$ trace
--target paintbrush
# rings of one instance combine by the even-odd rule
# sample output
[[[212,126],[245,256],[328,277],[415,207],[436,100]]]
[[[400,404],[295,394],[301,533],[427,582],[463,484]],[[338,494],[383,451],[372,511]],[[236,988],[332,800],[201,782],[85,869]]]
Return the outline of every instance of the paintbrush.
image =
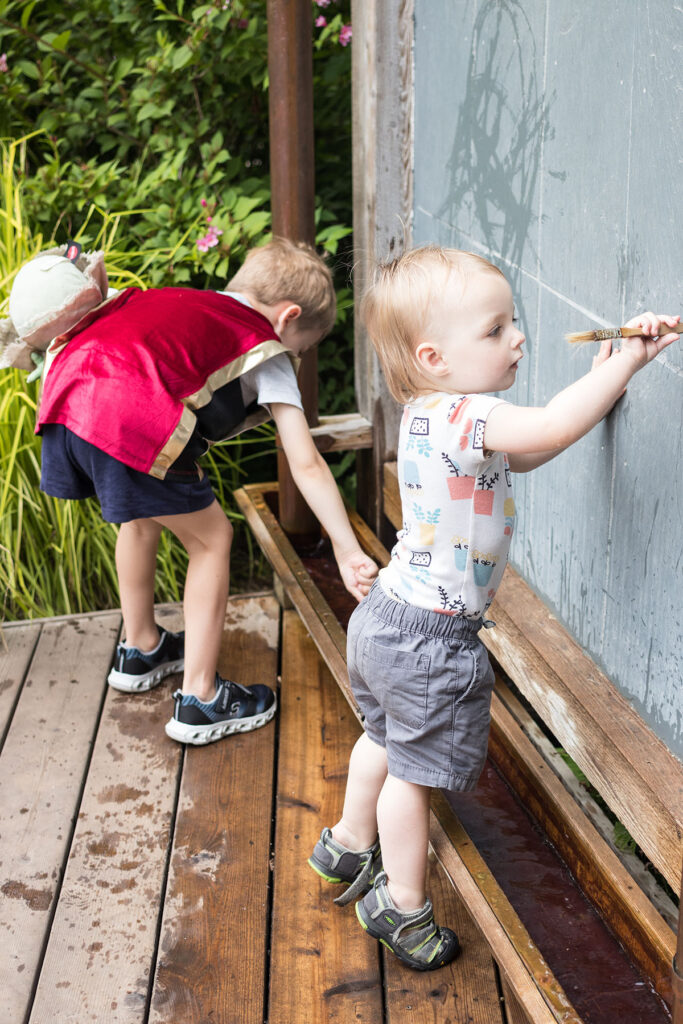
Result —
[[[601,341],[608,339],[634,337],[642,334],[642,329],[638,327],[610,327],[591,331],[574,333],[570,333],[565,336],[567,341],[571,343],[579,343]],[[683,323],[678,323],[672,327],[662,324],[661,334],[676,333],[680,334],[683,333]]]

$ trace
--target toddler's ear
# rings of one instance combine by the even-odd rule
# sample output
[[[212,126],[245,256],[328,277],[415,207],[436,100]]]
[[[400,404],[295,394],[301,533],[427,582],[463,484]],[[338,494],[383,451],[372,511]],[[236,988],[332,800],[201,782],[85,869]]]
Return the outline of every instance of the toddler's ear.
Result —
[[[420,342],[415,351],[415,359],[420,369],[430,375],[439,376],[448,371],[447,364],[439,348],[430,342]]]

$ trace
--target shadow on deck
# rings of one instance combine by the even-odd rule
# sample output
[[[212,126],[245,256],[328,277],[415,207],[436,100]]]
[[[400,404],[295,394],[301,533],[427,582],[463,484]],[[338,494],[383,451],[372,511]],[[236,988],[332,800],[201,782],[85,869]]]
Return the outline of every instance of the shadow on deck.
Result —
[[[0,658],[0,783],[3,795],[0,840],[0,1020],[5,1024],[83,1024],[90,1021],[124,1024],[314,1024],[318,1022],[518,1024],[514,1008],[506,1006],[492,954],[436,861],[431,866],[430,889],[438,917],[459,932],[465,955],[436,974],[418,974],[400,965],[359,928],[352,906],[340,910],[333,903],[334,892],[305,863],[323,824],[331,824],[341,808],[348,755],[360,727],[295,612],[283,612],[271,593],[230,599],[220,667],[243,683],[265,682],[279,689],[280,709],[273,724],[204,748],[183,748],[164,736],[176,677],[145,695],[128,696],[109,689],[105,682],[121,627],[120,614],[112,612],[4,626]],[[176,607],[159,608],[159,622],[176,629],[182,616]]]

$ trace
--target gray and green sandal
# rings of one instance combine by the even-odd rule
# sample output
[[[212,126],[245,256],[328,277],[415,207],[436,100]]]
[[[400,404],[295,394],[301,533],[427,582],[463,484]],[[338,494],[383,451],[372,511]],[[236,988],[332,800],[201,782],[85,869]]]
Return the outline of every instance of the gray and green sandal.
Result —
[[[328,882],[335,883],[348,883],[348,888],[334,900],[339,905],[345,905],[368,892],[371,888],[376,875],[381,869],[381,853],[378,839],[368,850],[357,852],[351,851],[335,840],[329,828],[324,828],[308,862],[315,872]]]
[[[366,931],[392,951],[400,960],[416,970],[425,971],[437,969],[451,962],[460,953],[460,944],[454,932],[445,927],[440,927],[435,924],[431,900],[427,899],[423,907],[412,912],[403,912],[396,908],[388,892],[386,873],[382,871],[377,875],[372,889],[356,905],[356,913],[361,924]]]

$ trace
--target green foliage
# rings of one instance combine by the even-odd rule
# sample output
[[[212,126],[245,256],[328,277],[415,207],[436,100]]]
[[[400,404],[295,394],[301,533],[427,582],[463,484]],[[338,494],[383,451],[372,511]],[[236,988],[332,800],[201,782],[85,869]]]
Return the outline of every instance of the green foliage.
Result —
[[[40,441],[34,432],[38,383],[27,384],[25,372],[4,369],[0,373],[0,617],[7,619],[50,616],[117,606],[118,594],[114,560],[117,527],[103,521],[97,501],[61,501],[40,492]],[[235,562],[243,583],[264,567],[232,497],[232,491],[249,480],[271,479],[275,471],[274,427],[265,424],[245,436],[215,447],[203,462],[219,501],[236,527]],[[6,313],[9,287],[16,271],[26,260],[50,242],[32,234],[25,220],[20,191],[15,179],[25,167],[25,145],[19,142],[0,146],[2,160],[0,224],[0,313]],[[129,254],[120,252],[114,244],[120,222],[117,216],[96,217],[92,212],[88,222],[96,246],[104,249],[111,283],[115,288],[144,284],[129,268]],[[180,601],[187,562],[185,551],[166,530],[160,541],[156,594],[157,601]]]
[[[178,0],[40,0],[0,0],[0,51],[7,55],[7,71],[0,73],[0,135],[13,138],[33,132],[27,151],[26,215],[34,230],[63,241],[76,235],[88,246],[93,240],[82,224],[91,208],[126,213],[125,246],[151,285],[184,284],[205,288],[235,273],[248,247],[264,239],[270,229],[268,153],[267,30],[265,0],[216,0],[205,5]],[[340,0],[327,28],[317,30],[314,48],[318,243],[334,255],[350,231],[350,51],[338,43],[343,22],[348,19],[349,0]],[[207,215],[221,236],[204,254],[195,243],[207,230]],[[168,260],[144,259],[161,251],[173,254]],[[342,265],[339,284],[346,283]]]
[[[13,275],[26,259],[46,246],[76,237],[87,248],[103,248],[112,285],[221,287],[241,264],[248,248],[267,239],[270,229],[266,0],[217,0],[207,4],[177,0],[0,0],[0,136],[4,136],[0,238],[0,313],[4,313]],[[113,553],[117,528],[103,522],[95,502],[57,502],[39,492],[39,441],[32,432],[37,390],[15,371],[0,371],[0,609],[6,617],[44,616],[117,605]],[[350,21],[350,0],[337,0],[326,10],[312,5],[312,17],[324,13],[330,24],[314,30],[317,243],[333,256],[340,305],[337,327],[320,349],[320,412],[346,412],[354,406],[351,290],[349,286],[351,251],[350,48],[339,45],[341,26]],[[217,449],[204,461],[215,491],[237,528],[233,565],[244,581],[260,568],[230,493],[247,480],[273,479],[275,472],[273,428],[268,426]],[[157,600],[179,600],[185,569],[185,552],[164,532],[159,557]],[[353,490],[352,459],[340,455],[331,467],[349,497]]]

